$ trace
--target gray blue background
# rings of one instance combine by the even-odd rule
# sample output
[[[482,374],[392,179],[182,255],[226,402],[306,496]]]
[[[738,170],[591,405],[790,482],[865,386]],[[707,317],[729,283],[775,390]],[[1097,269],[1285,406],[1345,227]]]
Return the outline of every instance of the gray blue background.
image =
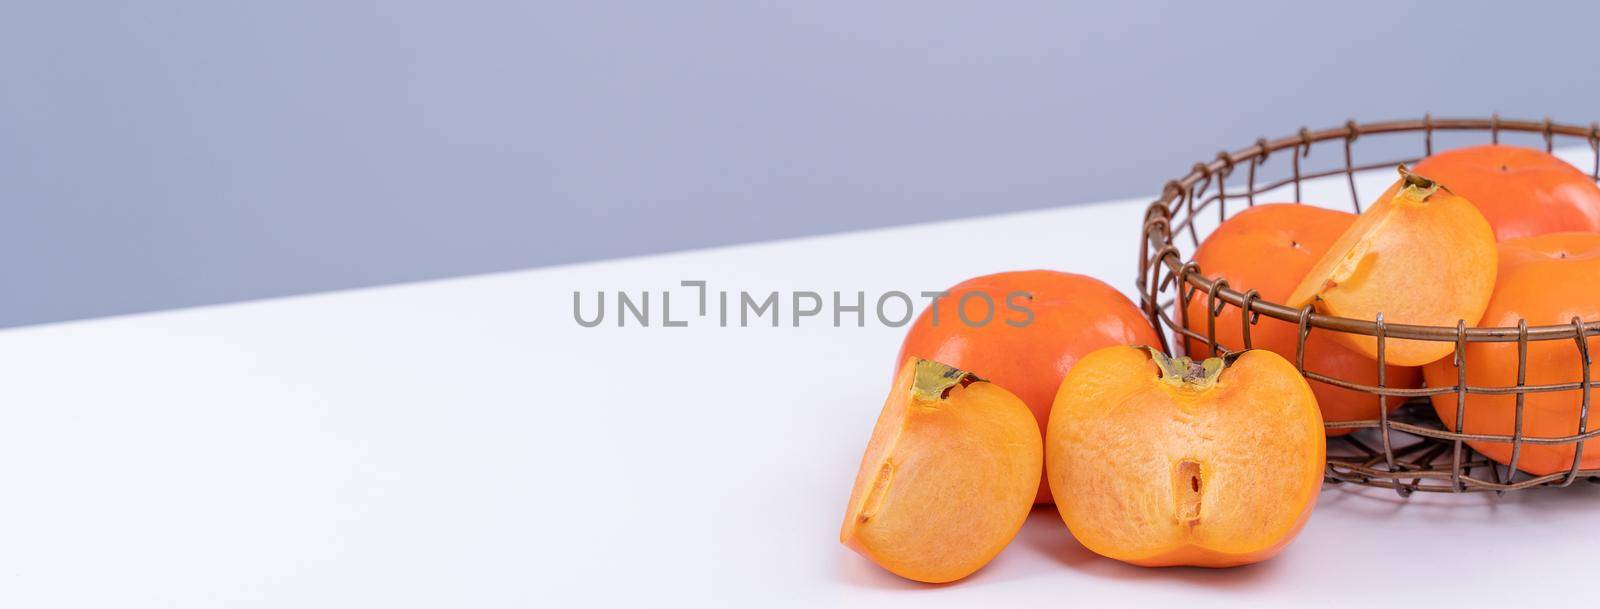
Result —
[[[1044,2],[438,2],[317,0],[92,2],[0,2],[0,325],[10,326],[529,267],[1147,195],[1196,161],[1266,136],[1360,119],[1490,114],[1587,122],[1600,118],[1600,48],[1593,32],[1600,8],[1588,3],[1341,3],[1318,8],[1234,2],[1151,4]]]

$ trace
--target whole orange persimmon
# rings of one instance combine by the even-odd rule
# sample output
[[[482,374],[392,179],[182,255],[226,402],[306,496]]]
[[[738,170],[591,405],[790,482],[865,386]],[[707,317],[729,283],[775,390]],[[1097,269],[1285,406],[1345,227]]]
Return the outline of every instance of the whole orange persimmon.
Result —
[[[1057,388],[1077,360],[1091,351],[1113,345],[1156,344],[1158,339],[1142,312],[1124,295],[1102,281],[1083,275],[1047,270],[996,273],[971,279],[952,287],[947,294],[919,316],[904,342],[897,361],[913,357],[938,361],[974,373],[1012,391],[1027,404],[1042,429],[1046,425]],[[1049,487],[1041,481],[1036,501],[1050,503]],[[989,317],[988,323],[978,325],[966,323]],[[1029,316],[1018,313],[1017,309],[1027,309]]]
[[[1097,554],[1138,565],[1226,567],[1262,561],[1280,552],[1300,530],[1314,506],[1322,482],[1326,448],[1323,423],[1310,387],[1292,364],[1271,351],[1250,349],[1229,364],[1219,357],[1197,362],[1187,357],[1171,359],[1157,351],[1132,347],[1108,347],[1085,356],[1065,379],[1056,398],[1044,445],[1046,469],[1060,515],[1078,541]]]
[[[1414,169],[1416,173],[1444,184],[1473,203],[1484,215],[1493,228],[1497,239],[1502,240],[1566,231],[1600,231],[1600,189],[1591,177],[1575,167],[1544,151],[1508,145],[1485,145],[1439,152],[1419,162]]]
[[[1193,258],[1203,274],[1228,280],[1230,287],[1242,292],[1255,288],[1263,300],[1283,302],[1307,272],[1357,218],[1355,214],[1300,204],[1277,203],[1254,206],[1225,220],[1201,245]],[[1378,385],[1378,366],[1370,359],[1334,340],[1330,333],[1312,331],[1306,340],[1305,369],[1339,379],[1369,385]],[[1380,402],[1378,396],[1319,382],[1310,382],[1326,422],[1376,419]],[[1251,329],[1251,346],[1272,351],[1292,362],[1296,357],[1298,333],[1297,325],[1263,316]],[[1220,345],[1235,351],[1243,349],[1243,320],[1239,307],[1224,305],[1213,326]],[[1384,379],[1387,387],[1414,388],[1421,384],[1419,368],[1389,365]],[[1208,328],[1206,295],[1198,294],[1187,307],[1188,327],[1204,337]],[[1210,355],[1206,341],[1186,339],[1186,350],[1193,358]],[[1330,430],[1328,435],[1345,435],[1352,429]],[[1388,402],[1391,409],[1404,400],[1392,397]]]
[[[1499,245],[1499,280],[1480,327],[1514,327],[1524,318],[1530,326],[1568,324],[1576,316],[1591,325],[1600,323],[1600,233],[1571,232],[1508,240]],[[1522,434],[1528,438],[1569,436],[1578,433],[1582,400],[1579,391],[1526,393]],[[1580,382],[1584,369],[1576,341],[1530,341],[1527,354],[1526,383],[1531,386]],[[1469,343],[1465,350],[1468,386],[1509,387],[1517,386],[1518,344],[1509,343]],[[1514,395],[1467,394],[1463,432],[1471,434],[1513,435],[1516,423],[1516,403]],[[1536,475],[1567,471],[1572,465],[1575,444],[1545,445],[1524,444],[1518,456],[1517,468]],[[1424,367],[1428,386],[1449,387],[1457,385],[1458,370],[1451,356]],[[1433,403],[1446,428],[1455,429],[1458,404],[1455,393],[1433,396]],[[1468,442],[1475,449],[1498,462],[1510,464],[1513,446],[1508,442]],[[1587,342],[1592,359],[1590,377],[1600,380],[1600,337],[1590,337]],[[1591,446],[1582,456],[1581,468],[1600,468],[1600,451]],[[1600,423],[1600,416],[1591,417],[1590,430]]]

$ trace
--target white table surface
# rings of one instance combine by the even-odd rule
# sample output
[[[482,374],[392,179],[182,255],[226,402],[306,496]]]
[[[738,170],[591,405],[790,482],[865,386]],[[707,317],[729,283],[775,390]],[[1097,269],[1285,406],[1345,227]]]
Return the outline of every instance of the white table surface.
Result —
[[[934,291],[969,276],[1009,269],[1061,267],[1131,287],[1143,199],[1089,206],[468,278],[0,331],[0,472],[0,607],[220,607],[917,606],[1375,606],[1468,606],[1592,594],[1592,560],[1600,547],[1600,488],[1589,485],[1495,496],[1418,495],[1404,501],[1387,491],[1329,487],[1299,539],[1273,561],[1234,570],[1142,569],[1093,556],[1074,542],[1052,509],[1036,509],[1017,539],[987,568],[955,585],[927,586],[900,580],[837,544],[837,531],[858,461],[882,400],[903,330],[881,326],[833,328],[827,318],[784,327],[723,328],[694,311],[695,292],[679,280],[707,280],[711,290]],[[591,308],[593,290],[673,291],[674,317],[690,321],[687,328],[579,327],[571,313],[575,289]],[[1308,190],[1308,199],[1345,196],[1340,181]],[[1362,187],[1374,195],[1389,177],[1373,175]]]

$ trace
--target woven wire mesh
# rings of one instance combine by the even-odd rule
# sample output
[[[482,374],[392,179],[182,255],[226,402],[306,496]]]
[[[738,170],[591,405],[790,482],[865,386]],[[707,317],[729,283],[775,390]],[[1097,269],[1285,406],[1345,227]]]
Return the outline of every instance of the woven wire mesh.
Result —
[[[1167,182],[1161,195],[1147,209],[1142,230],[1138,281],[1141,305],[1170,354],[1181,343],[1198,344],[1216,354],[1230,353],[1217,337],[1215,320],[1231,305],[1242,318],[1242,348],[1251,348],[1251,329],[1264,316],[1297,325],[1298,335],[1294,363],[1310,383],[1323,383],[1378,396],[1377,419],[1327,422],[1329,429],[1352,429],[1356,433],[1330,438],[1325,481],[1391,488],[1403,496],[1415,492],[1505,491],[1544,486],[1568,486],[1580,479],[1600,482],[1600,469],[1583,469],[1584,443],[1600,433],[1588,425],[1592,390],[1588,337],[1600,336],[1600,320],[1572,319],[1568,324],[1531,326],[1524,320],[1514,327],[1477,328],[1463,320],[1451,327],[1386,323],[1381,314],[1370,320],[1322,315],[1310,308],[1295,309],[1263,299],[1255,290],[1235,291],[1225,280],[1208,276],[1191,258],[1203,239],[1199,215],[1215,213],[1218,223],[1240,209],[1255,206],[1266,193],[1289,189],[1298,203],[1306,180],[1343,176],[1348,185],[1350,210],[1359,213],[1363,203],[1357,187],[1358,173],[1413,163],[1435,152],[1436,135],[1459,131],[1483,137],[1476,143],[1500,143],[1504,134],[1542,137],[1544,151],[1553,152],[1559,139],[1584,141],[1594,156],[1587,173],[1600,182],[1600,123],[1582,127],[1552,122],[1492,118],[1434,118],[1366,123],[1351,121],[1340,127],[1315,131],[1303,128],[1294,135],[1271,140],[1263,138],[1243,150],[1220,152],[1213,161],[1197,163],[1186,176]],[[1394,338],[1453,343],[1457,382],[1452,386],[1391,387],[1386,383],[1385,341]],[[1364,384],[1306,369],[1306,340],[1311,332],[1348,333],[1376,337],[1378,384]],[[1573,392],[1581,394],[1576,424],[1569,435],[1550,437],[1524,434],[1525,396],[1545,392]],[[1513,386],[1474,386],[1467,383],[1467,345],[1474,343],[1517,343],[1517,383]],[[1581,381],[1527,385],[1528,345],[1556,341],[1572,346],[1582,367]],[[1515,395],[1515,415],[1512,434],[1464,433],[1468,417],[1467,395]],[[1411,156],[1356,164],[1354,150],[1365,135],[1396,134],[1417,138]],[[1531,476],[1515,467],[1526,446],[1575,446],[1570,466],[1559,472]],[[1512,449],[1508,464],[1499,463],[1475,451],[1467,442],[1508,444]],[[1454,393],[1456,410],[1453,426],[1443,425],[1429,398]],[[1317,171],[1302,166],[1315,150],[1321,155],[1336,154],[1342,161]],[[1288,164],[1286,177],[1267,179],[1263,169],[1269,161]],[[1189,320],[1189,304],[1203,298],[1209,320]]]

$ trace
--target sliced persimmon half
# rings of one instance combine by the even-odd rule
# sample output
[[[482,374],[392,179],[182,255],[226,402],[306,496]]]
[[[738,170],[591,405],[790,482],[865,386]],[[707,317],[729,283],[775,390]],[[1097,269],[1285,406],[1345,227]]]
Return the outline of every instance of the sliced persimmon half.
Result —
[[[943,583],[961,579],[983,567],[1017,535],[1033,504],[1042,470],[1042,440],[1038,424],[1028,406],[1013,393],[962,370],[930,360],[908,358],[901,368],[872,433],[851,494],[839,537],[842,543],[900,577],[922,582]]]
[[[1446,186],[1412,173],[1401,165],[1401,178],[1347,229],[1299,283],[1285,304],[1298,308],[1310,304],[1322,314],[1374,321],[1381,314],[1387,323],[1442,326],[1475,325],[1485,312],[1495,284],[1497,255],[1494,232],[1480,211],[1469,201],[1451,192]],[[1453,342],[1387,339],[1384,360],[1390,365],[1417,366],[1427,364],[1453,352]],[[1353,349],[1376,360],[1376,337],[1340,332],[1335,337]]]
[[[1245,351],[1229,364],[1219,357],[1197,362],[1187,357],[1172,359],[1153,349],[1124,346],[1101,349],[1085,357],[1068,373],[1054,402],[1045,445],[1047,477],[1063,520],[1079,542],[1094,553],[1137,565],[1225,567],[1257,562],[1275,556],[1294,538],[1311,512],[1320,488],[1325,462],[1324,426],[1311,388],[1291,363],[1265,349]]]

